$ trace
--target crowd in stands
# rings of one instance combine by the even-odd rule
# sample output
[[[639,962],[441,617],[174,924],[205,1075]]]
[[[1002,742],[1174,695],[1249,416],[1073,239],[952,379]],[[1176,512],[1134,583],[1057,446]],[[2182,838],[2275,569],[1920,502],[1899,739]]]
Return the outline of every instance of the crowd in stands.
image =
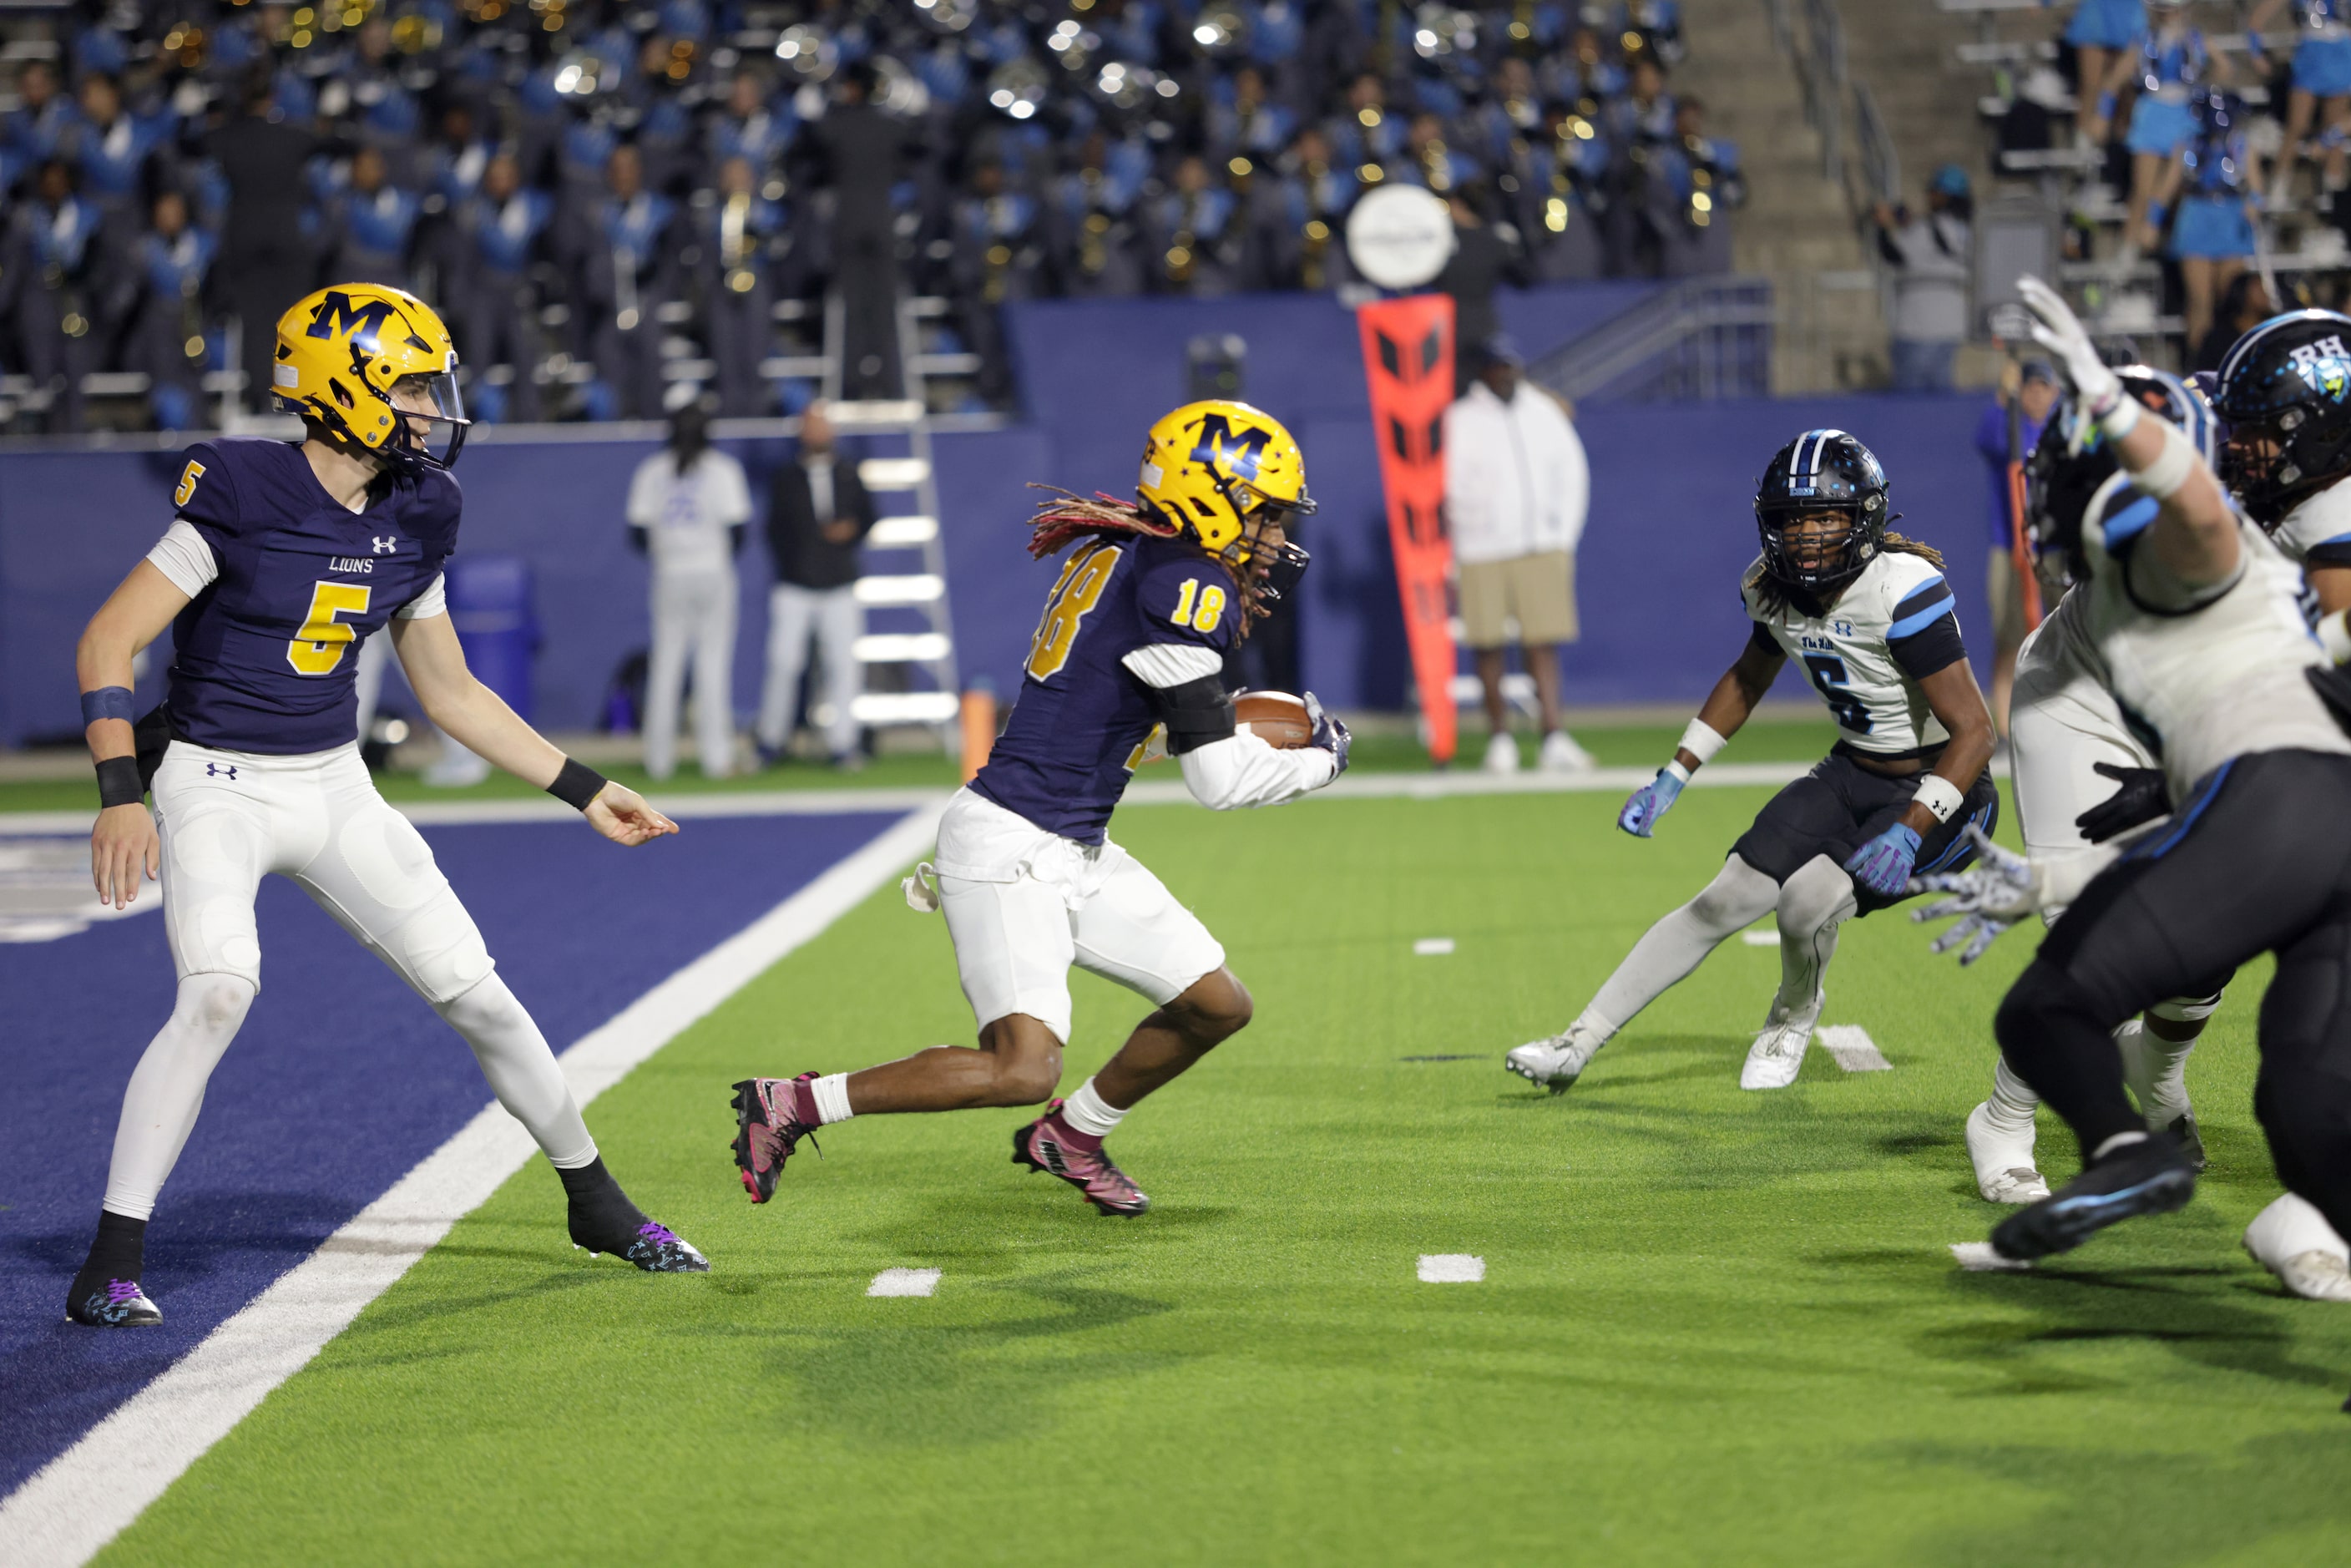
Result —
[[[778,316],[855,275],[951,301],[939,349],[977,355],[977,400],[1009,394],[997,307],[1027,298],[1344,287],[1343,220],[1364,190],[1405,181],[1444,194],[1460,227],[1489,230],[1513,281],[1723,271],[1740,183],[1735,149],[1707,135],[1703,105],[1668,85],[1685,45],[1674,0],[1435,5],[1370,0],[117,0],[9,46],[21,64],[0,139],[9,214],[0,267],[0,369],[32,379],[17,427],[80,429],[86,371],[143,374],[148,417],[165,429],[208,423],[204,372],[242,363],[247,403],[262,407],[275,315],[312,287],[344,278],[413,287],[452,320],[477,418],[514,420],[653,416],[684,385],[706,384],[726,415],[795,410],[816,388],[770,372]]]

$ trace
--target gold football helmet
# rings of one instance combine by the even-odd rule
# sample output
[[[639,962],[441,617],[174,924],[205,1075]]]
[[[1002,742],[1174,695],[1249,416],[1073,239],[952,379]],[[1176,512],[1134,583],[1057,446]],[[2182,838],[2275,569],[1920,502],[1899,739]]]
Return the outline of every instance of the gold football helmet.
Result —
[[[455,462],[468,427],[455,375],[458,359],[449,329],[431,307],[405,290],[357,282],[327,287],[299,301],[279,319],[272,389],[278,399],[336,444],[376,456],[394,469],[446,468]],[[413,421],[430,421],[430,433],[419,433]],[[435,438],[445,439],[445,450],[434,451]]]
[[[1166,414],[1150,428],[1137,490],[1144,503],[1234,568],[1249,562],[1261,525],[1290,514],[1311,514],[1316,508],[1304,485],[1302,455],[1295,439],[1280,422],[1258,408],[1238,401],[1214,400],[1189,403]]]

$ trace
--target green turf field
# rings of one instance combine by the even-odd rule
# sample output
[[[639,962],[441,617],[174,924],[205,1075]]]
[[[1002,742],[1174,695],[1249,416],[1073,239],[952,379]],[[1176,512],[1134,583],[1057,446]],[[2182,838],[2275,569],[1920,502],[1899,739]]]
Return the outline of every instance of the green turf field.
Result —
[[[1847,1076],[1817,1050],[1792,1091],[1744,1095],[1736,1072],[1777,977],[1776,953],[1731,943],[1611,1046],[1571,1095],[1549,1099],[1499,1071],[1503,1050],[1564,1022],[1649,920],[1702,883],[1761,791],[1691,790],[1651,843],[1614,834],[1609,795],[1337,801],[1224,817],[1172,806],[1123,812],[1114,831],[1217,929],[1259,1002],[1256,1024],[1129,1121],[1112,1147],[1158,1205],[1140,1221],[1099,1219],[1068,1189],[1008,1162],[1014,1112],[852,1123],[796,1159],[773,1206],[747,1203],[726,1156],[732,1078],[848,1066],[970,1033],[943,927],[885,891],[737,997],[590,1107],[590,1122],[640,1198],[712,1256],[706,1278],[654,1278],[573,1260],[552,1176],[529,1167],[190,1472],[101,1559],[111,1563],[2255,1563],[2337,1561],[2351,1511],[2351,1312],[2285,1299],[2237,1248],[2239,1228],[2274,1192],[2249,1107],[2253,974],[2243,977],[2190,1069],[2214,1168],[2185,1214],[2132,1223],[2034,1276],[1961,1273],[1946,1246],[1985,1235],[1959,1132],[1989,1072],[1988,1013],[2029,950],[2020,934],[1972,972],[1933,959],[1898,915],[1847,927],[1823,1021],[1865,1025],[1895,1071]],[[1114,1046],[1141,1004],[1081,977],[1072,1085]],[[944,1269],[932,1300],[867,1300],[867,1281],[891,1265]],[[1418,1253],[1482,1254],[1483,1284],[1417,1283]],[[2071,1149],[2044,1117],[2046,1169],[2068,1175]],[[1451,956],[1412,956],[1431,935],[1458,943]]]

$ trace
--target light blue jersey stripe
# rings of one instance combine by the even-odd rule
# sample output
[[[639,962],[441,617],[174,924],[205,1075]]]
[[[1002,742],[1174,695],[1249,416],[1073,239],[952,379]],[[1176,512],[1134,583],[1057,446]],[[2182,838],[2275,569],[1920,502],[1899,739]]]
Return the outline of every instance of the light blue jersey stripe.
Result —
[[[1890,640],[1897,640],[1917,634],[1943,614],[1955,612],[1955,600],[1948,593],[1926,608],[1891,625],[1887,634]]]

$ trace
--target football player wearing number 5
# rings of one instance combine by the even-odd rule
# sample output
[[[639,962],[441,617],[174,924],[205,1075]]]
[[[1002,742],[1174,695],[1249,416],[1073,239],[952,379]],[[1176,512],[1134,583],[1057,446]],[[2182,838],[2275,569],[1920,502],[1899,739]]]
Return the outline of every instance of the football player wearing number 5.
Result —
[[[1110,815],[1159,727],[1194,798],[1213,810],[1283,804],[1328,783],[1345,768],[1349,735],[1308,695],[1311,744],[1283,750],[1237,728],[1234,704],[1220,682],[1225,653],[1303,571],[1305,553],[1285,540],[1288,517],[1311,511],[1299,446],[1280,423],[1247,404],[1216,400],[1178,408],[1151,428],[1135,504],[1071,497],[1040,507],[1029,549],[1040,559],[1071,550],[1034,635],[1019,700],[985,767],[946,809],[935,860],[906,883],[910,904],[945,910],[963,987],[978,1023],[978,1049],[940,1046],[857,1072],[743,1080],[736,1085],[737,1164],[754,1201],[766,1202],[799,1138],[849,1115],[1038,1104],[1055,1092],[1072,1017],[1067,974],[1072,964],[1137,991],[1155,1006],[1111,1061],[1075,1092],[1014,1134],[1014,1163],[1060,1176],[1106,1215],[1137,1216],[1149,1201],[1112,1161],[1102,1143],[1129,1110],[1249,1023],[1252,1001],[1204,924],[1105,834]]]
[[[143,1236],[159,1193],[193,1125],[210,1073],[235,1035],[261,983],[255,897],[264,873],[287,875],[406,981],[470,1044],[496,1097],[532,1134],[564,1181],[572,1241],[657,1272],[706,1269],[695,1249],[639,1212],[606,1171],[547,1040],[497,973],[478,931],[414,828],[379,796],[357,752],[354,683],[358,643],[388,623],[409,682],[434,724],[470,749],[576,806],[607,839],[633,847],[676,830],[639,796],[567,758],[470,674],[445,608],[440,572],[455,546],[462,497],[448,471],[465,432],[449,332],[430,308],[404,291],[360,284],[324,290],[297,304],[278,323],[274,389],[305,420],[306,440],[221,439],[191,447],[173,497],[178,518],[94,616],[78,646],[79,688],[102,803],[92,838],[93,873],[100,900],[125,907],[159,872],[166,930],[179,979],[175,1008],[135,1069],[124,1097],[96,1239],[67,1301],[72,1321],[110,1327],[161,1322],[141,1284]],[[169,625],[175,653],[165,703],[133,727],[131,659]]]
[[[1828,757],[1773,798],[1731,849],[1721,872],[1697,898],[1656,923],[1565,1032],[1509,1052],[1509,1069],[1559,1093],[1574,1082],[1594,1053],[1648,1003],[1689,973],[1727,936],[1768,914],[1776,914],[1782,966],[1782,984],[1740,1072],[1743,1090],[1782,1089],[1795,1081],[1824,998],[1823,981],[1842,922],[1901,900],[1913,873],[1959,869],[1974,855],[1965,827],[1993,828],[1998,799],[1987,768],[1995,742],[1991,719],[1963,649],[1952,597],[1935,550],[1889,531],[1889,484],[1876,456],[1844,432],[1813,429],[1781,448],[1766,468],[1754,505],[1762,552],[1742,577],[1741,598],[1753,623],[1747,646],[1708,695],[1667,766],[1630,798],[1618,816],[1622,831],[1646,839],[1692,776],[1744,723],[1790,659],[1797,660],[1835,719],[1841,737]]]

